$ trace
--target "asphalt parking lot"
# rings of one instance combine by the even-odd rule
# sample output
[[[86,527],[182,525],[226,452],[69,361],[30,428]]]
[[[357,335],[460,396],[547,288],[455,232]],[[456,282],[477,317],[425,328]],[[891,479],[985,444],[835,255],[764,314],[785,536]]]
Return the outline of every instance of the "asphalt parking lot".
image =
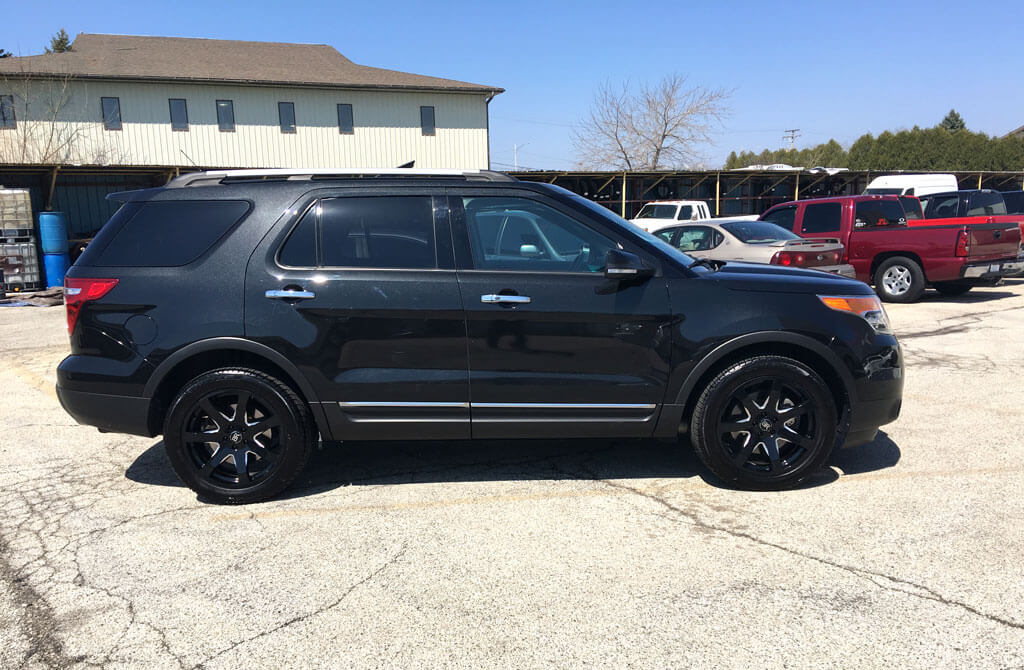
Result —
[[[348,444],[317,453],[301,480],[279,500],[241,508],[206,505],[174,478],[159,440],[113,435],[76,425],[60,408],[53,393],[54,369],[66,350],[63,308],[0,308],[0,668],[22,667],[547,667],[1020,667],[1024,664],[1024,279],[953,298],[930,292],[920,304],[888,306],[908,363],[903,415],[870,445],[834,454],[831,469],[800,491],[752,494],[717,487],[688,449],[654,441]]]

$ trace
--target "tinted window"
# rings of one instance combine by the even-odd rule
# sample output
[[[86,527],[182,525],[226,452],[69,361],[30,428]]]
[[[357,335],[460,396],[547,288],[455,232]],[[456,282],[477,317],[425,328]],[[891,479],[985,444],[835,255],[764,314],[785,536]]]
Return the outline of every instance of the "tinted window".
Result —
[[[591,273],[603,271],[606,253],[617,245],[603,235],[570,217],[544,204],[524,198],[480,197],[462,199],[473,251],[474,265],[477,269]]]
[[[249,209],[249,203],[240,201],[179,201],[175,202],[150,202],[142,204],[138,209],[114,235],[100,253],[98,260],[86,259],[90,263],[103,266],[135,266],[168,267],[184,265],[193,261],[208,250],[233,226],[245,216]]]
[[[323,266],[407,269],[436,268],[432,200],[429,196],[338,198],[322,200],[320,204],[321,232],[321,258]]]
[[[794,227],[796,211],[796,207],[791,206],[771,211],[761,216],[759,220],[767,221],[786,229],[792,231]]]
[[[925,217],[929,219],[936,218],[948,218],[957,216],[959,206],[960,196],[956,194],[945,196],[931,196],[927,198],[922,198],[922,203],[924,206]]]
[[[684,205],[680,207],[677,217],[678,220],[689,220],[693,218],[694,210],[693,206],[688,205]]]
[[[106,130],[122,130],[121,116],[119,104],[119,99],[115,97],[101,97],[101,103],[104,126]]]
[[[170,117],[172,130],[183,131],[188,131],[187,103],[185,99],[169,99]]]
[[[678,205],[672,204],[658,204],[648,203],[642,207],[636,218],[641,219],[651,218],[660,219],[674,219]]]
[[[904,189],[900,188],[869,188],[864,191],[864,195],[903,195]]]
[[[229,100],[216,100],[216,107],[219,130],[225,132],[231,132],[235,130],[235,122],[233,110],[233,101]]]
[[[354,128],[353,109],[351,104],[337,104],[339,131],[342,134],[354,134]]]
[[[309,209],[291,233],[279,253],[278,260],[280,264],[293,267],[314,267],[318,266],[316,242],[318,210],[315,206]]]
[[[855,215],[855,228],[906,225],[906,219],[904,209],[898,201],[888,200],[873,200],[856,202]]]
[[[922,207],[920,200],[914,197],[900,196],[899,200],[903,208],[904,213],[907,220],[919,220],[924,218]]]
[[[802,233],[807,234],[838,232],[841,226],[842,205],[838,203],[823,203],[810,205],[805,208],[802,223]]]
[[[282,133],[296,133],[296,125],[294,103],[290,102],[278,102],[280,129]]]
[[[1007,211],[1008,214],[1024,214],[1024,191],[1012,191],[1002,193]]]
[[[800,239],[794,233],[768,221],[736,221],[719,225],[743,243],[756,244],[765,244],[783,240]]]
[[[16,128],[16,123],[13,95],[2,95],[0,98],[0,128]]]
[[[435,121],[435,111],[433,106],[420,106],[421,120],[421,129],[423,135],[435,135],[436,128]]]
[[[966,216],[982,216],[1001,215],[1006,214],[1006,207],[1002,195],[997,192],[978,192],[970,194],[969,200],[969,207]]]

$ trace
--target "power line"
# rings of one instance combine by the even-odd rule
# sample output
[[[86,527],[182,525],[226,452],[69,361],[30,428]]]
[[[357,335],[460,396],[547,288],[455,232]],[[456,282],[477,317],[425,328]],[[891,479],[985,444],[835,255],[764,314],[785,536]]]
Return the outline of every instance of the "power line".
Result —
[[[783,138],[782,136],[783,141],[788,139],[791,150],[795,148],[795,142],[796,138],[800,136],[799,129],[786,129]]]

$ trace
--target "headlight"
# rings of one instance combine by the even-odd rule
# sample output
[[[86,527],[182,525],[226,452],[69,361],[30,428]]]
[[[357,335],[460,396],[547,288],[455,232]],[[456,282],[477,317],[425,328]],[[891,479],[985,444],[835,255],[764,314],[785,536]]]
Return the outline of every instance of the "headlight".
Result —
[[[887,333],[891,332],[886,312],[879,298],[874,296],[824,296],[818,295],[819,299],[827,306],[834,310],[846,312],[862,317],[873,327],[875,331]]]

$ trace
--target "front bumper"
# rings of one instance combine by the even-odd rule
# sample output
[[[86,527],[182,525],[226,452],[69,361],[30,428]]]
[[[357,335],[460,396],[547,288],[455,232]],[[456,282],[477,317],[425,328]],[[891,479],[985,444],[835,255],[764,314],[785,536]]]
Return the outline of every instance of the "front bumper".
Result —
[[[960,272],[963,279],[996,279],[1009,276],[1013,276],[1024,272],[1024,260],[1018,258],[1014,260],[1003,260],[978,263],[965,264]]]
[[[880,352],[865,362],[864,375],[856,381],[854,391],[856,398],[851,400],[849,428],[843,447],[852,447],[867,443],[874,439],[880,426],[893,422],[898,418],[901,411],[904,381],[901,347],[897,344]]]

